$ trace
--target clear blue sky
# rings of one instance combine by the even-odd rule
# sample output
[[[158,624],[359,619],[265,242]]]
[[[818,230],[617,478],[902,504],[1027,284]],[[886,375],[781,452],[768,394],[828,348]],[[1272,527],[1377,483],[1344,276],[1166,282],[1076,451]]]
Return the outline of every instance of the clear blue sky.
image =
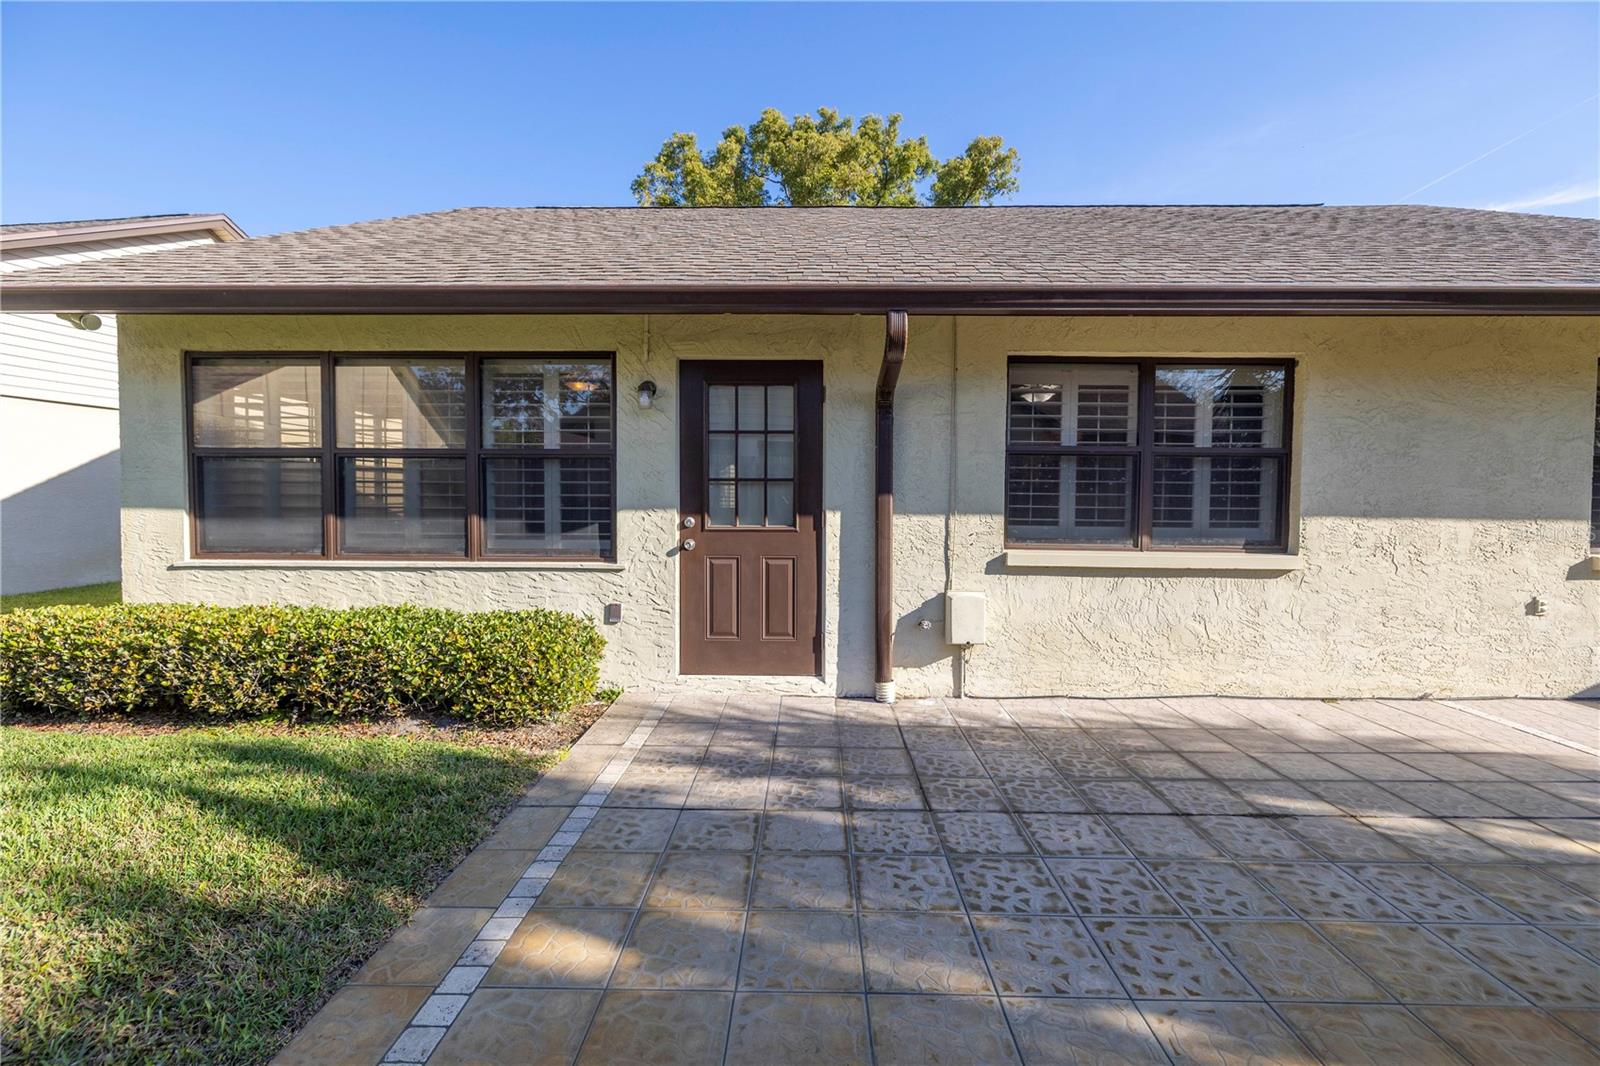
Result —
[[[1411,202],[1529,208],[1594,217],[1600,209],[1600,4],[787,5],[2,4],[0,215],[16,221],[222,210],[255,234],[467,205],[628,204],[628,182],[671,131],[693,130],[705,141],[771,105],[792,114],[828,104],[850,114],[897,111],[944,156],[978,133],[1001,134],[1022,153],[1020,203],[1157,202]]]

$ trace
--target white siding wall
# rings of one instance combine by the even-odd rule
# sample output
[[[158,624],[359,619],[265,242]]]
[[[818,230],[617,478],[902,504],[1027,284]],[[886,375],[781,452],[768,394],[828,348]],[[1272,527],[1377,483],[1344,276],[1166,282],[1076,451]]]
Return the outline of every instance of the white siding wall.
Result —
[[[0,314],[0,395],[109,408],[117,408],[116,357],[116,325],[113,316],[103,316],[104,324],[99,331],[81,331],[51,314]],[[174,234],[124,237],[110,240],[29,248],[0,253],[0,274],[83,261],[146,253],[214,242],[214,237],[207,230]]]

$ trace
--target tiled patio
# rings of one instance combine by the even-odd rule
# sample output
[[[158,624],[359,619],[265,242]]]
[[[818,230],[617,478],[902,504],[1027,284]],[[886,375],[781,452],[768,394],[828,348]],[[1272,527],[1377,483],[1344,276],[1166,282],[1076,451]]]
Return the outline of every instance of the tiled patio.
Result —
[[[909,701],[890,707],[853,700],[628,696],[612,709],[287,1049],[281,1063],[943,1063],[1600,1064],[1600,713],[1595,704],[1554,701],[1077,700]]]

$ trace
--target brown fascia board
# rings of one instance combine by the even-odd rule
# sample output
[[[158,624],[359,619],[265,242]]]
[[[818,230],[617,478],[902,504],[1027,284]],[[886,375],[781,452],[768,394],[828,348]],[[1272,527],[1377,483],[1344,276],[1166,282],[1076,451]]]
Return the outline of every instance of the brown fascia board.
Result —
[[[939,285],[888,286],[810,285],[656,286],[461,284],[347,285],[32,284],[12,282],[0,296],[0,306],[11,312],[105,312],[128,314],[880,314],[893,307],[920,314],[1143,315],[1587,315],[1600,314],[1600,285],[1482,286],[1149,285],[1120,287]]]
[[[0,249],[7,251],[53,245],[93,242],[120,237],[161,235],[202,230],[210,231],[221,242],[246,239],[247,235],[225,214],[213,213],[111,222],[95,226],[74,226],[53,230],[32,230],[12,236],[0,235]]]

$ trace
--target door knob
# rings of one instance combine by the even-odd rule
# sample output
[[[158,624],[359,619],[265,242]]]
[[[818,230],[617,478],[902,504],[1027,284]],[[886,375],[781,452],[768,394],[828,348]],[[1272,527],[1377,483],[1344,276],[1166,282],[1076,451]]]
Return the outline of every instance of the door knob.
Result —
[[[694,550],[696,546],[696,541],[691,538],[683,540],[682,545],[683,550],[690,551]]]
[[[691,515],[683,518],[682,525],[685,528],[691,529],[695,527],[697,523],[695,517]]]

